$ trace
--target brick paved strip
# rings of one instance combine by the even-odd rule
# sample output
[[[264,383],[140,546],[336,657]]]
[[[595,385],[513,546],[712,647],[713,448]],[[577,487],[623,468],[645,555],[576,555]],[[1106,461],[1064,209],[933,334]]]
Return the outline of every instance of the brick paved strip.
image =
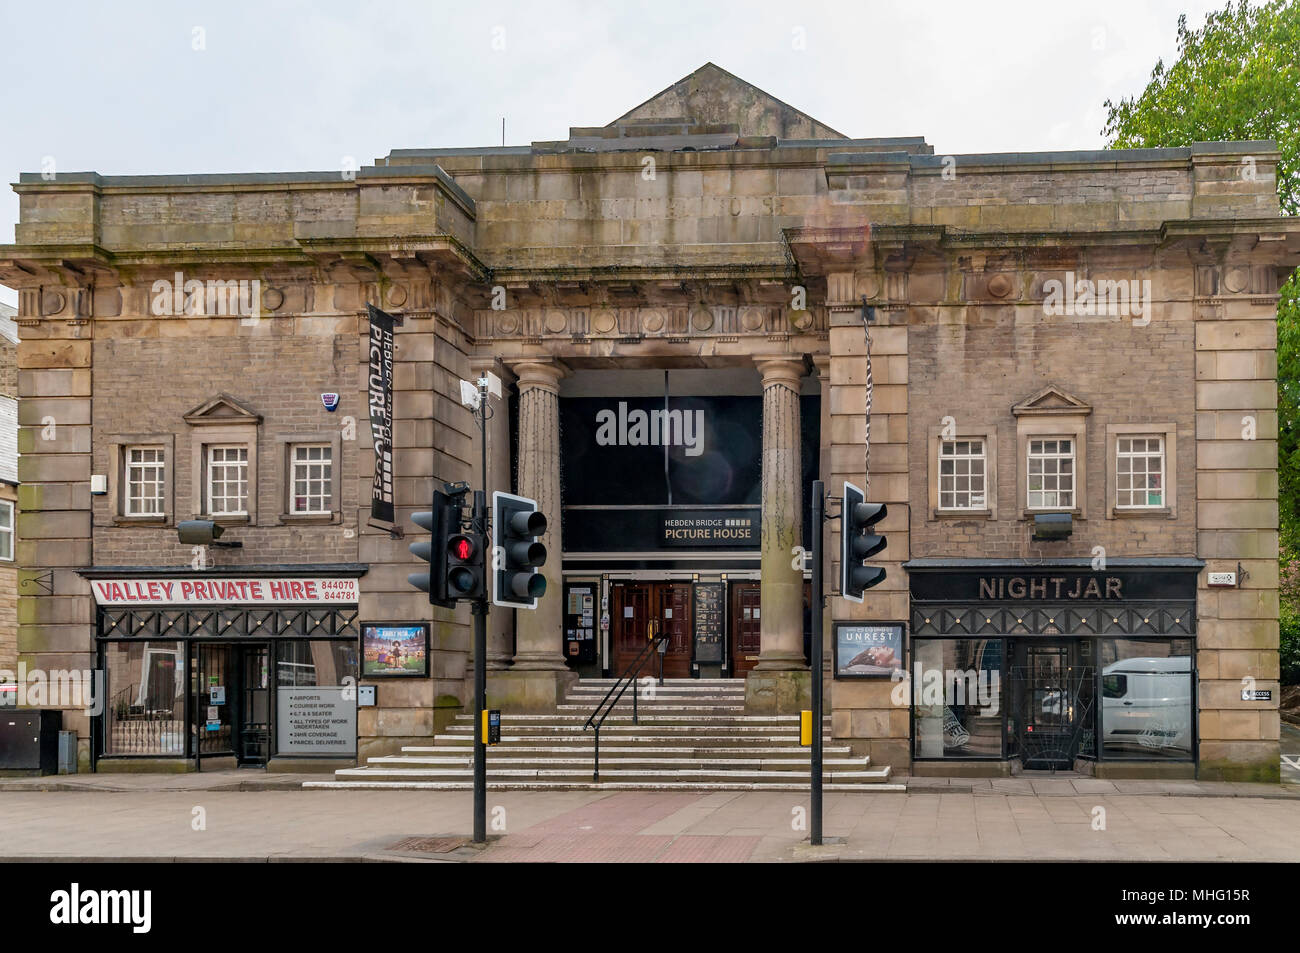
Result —
[[[743,863],[750,859],[761,838],[752,836],[684,835],[676,838],[656,860],[661,863]]]

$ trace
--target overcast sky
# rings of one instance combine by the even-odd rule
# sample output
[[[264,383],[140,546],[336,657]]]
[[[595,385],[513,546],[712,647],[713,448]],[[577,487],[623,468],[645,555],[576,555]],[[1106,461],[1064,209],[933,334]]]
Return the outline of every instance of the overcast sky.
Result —
[[[1046,2],[862,2],[659,0],[653,3],[517,2],[352,2],[124,0],[45,4],[0,0],[5,94],[0,125],[0,171],[13,183],[21,172],[92,170],[107,174],[291,171],[341,169],[347,156],[364,165],[395,148],[500,145],[502,116],[508,145],[566,138],[569,126],[603,125],[710,60],[851,137],[924,135],[940,154],[1102,147],[1103,101],[1141,92],[1157,59],[1174,60],[1177,16],[1184,11],[1195,26],[1219,3],[1113,0],[1074,4]],[[0,244],[14,241],[18,196],[0,190]],[[16,293],[0,286],[0,300],[16,304]]]

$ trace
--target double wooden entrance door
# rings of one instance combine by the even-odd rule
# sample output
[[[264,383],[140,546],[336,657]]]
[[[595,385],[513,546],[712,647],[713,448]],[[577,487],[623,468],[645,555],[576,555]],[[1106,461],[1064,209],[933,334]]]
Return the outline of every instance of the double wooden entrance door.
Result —
[[[612,584],[612,674],[619,677],[631,665],[652,636],[664,631],[669,636],[667,650],[663,659],[663,673],[666,678],[684,678],[691,677],[692,587],[689,582],[629,582]],[[658,671],[656,661],[652,657],[641,670],[643,674],[654,674]]]

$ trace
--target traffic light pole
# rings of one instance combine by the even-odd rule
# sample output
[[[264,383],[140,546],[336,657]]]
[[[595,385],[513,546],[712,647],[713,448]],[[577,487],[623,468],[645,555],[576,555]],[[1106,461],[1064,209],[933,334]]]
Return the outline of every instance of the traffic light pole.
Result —
[[[489,602],[485,597],[472,603],[474,630],[474,722],[475,726],[473,792],[474,827],[473,842],[477,844],[486,843],[486,754],[487,740],[484,736],[483,713],[486,709],[486,625]],[[487,538],[486,528],[487,520],[484,490],[475,490],[474,494],[473,523],[475,530]],[[484,456],[484,472],[486,475],[486,450]],[[490,558],[490,553],[485,553],[485,558]]]
[[[486,757],[487,739],[484,735],[484,713],[487,709],[486,694],[486,624],[491,602],[486,594],[472,605],[474,628],[474,753],[473,794],[474,826],[473,843],[486,844]],[[480,436],[482,489],[474,491],[472,517],[473,530],[484,540],[490,540],[486,500],[486,491],[489,484],[486,428],[489,408],[489,396],[486,378],[479,380],[480,401],[477,414]],[[493,569],[493,555],[489,547],[483,554],[485,574]]]
[[[824,483],[819,480],[812,483],[812,615],[811,619],[812,705],[810,839],[811,846],[822,845],[823,753],[823,649],[825,598],[823,587],[823,534]]]

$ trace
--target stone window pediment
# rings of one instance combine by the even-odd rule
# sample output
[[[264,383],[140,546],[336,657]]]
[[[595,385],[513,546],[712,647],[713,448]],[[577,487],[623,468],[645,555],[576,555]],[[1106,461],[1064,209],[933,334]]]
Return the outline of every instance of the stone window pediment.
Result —
[[[1016,417],[1033,416],[1066,416],[1079,417],[1091,415],[1092,409],[1090,405],[1055,385],[1049,385],[1013,406],[1012,411]]]
[[[225,394],[219,394],[183,415],[183,419],[191,426],[236,426],[245,425],[256,426],[261,423],[262,417],[236,399]]]

